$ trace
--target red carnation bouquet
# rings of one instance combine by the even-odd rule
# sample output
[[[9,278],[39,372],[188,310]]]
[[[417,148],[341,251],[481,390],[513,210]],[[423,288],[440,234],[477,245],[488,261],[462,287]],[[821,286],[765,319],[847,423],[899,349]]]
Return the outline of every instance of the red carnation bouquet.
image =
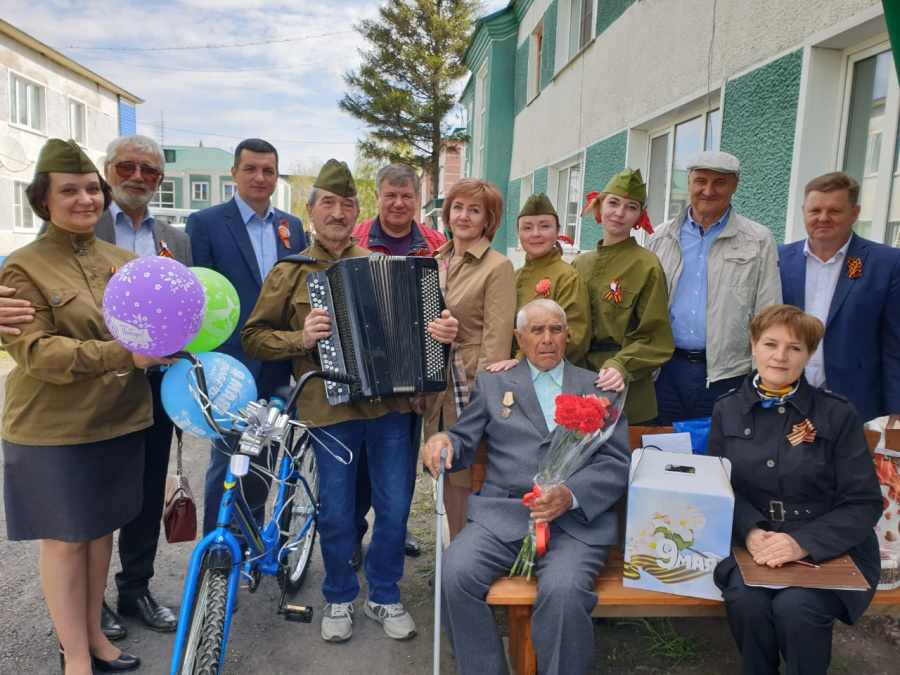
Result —
[[[535,476],[533,491],[525,495],[523,501],[528,507],[537,498],[562,484],[582,466],[612,434],[621,415],[628,388],[619,393],[606,392],[602,397],[565,394],[555,397],[555,418],[556,426],[552,434],[544,468]],[[519,575],[531,578],[536,557],[546,552],[550,535],[548,523],[536,524],[532,519],[518,555],[510,571],[509,576]]]

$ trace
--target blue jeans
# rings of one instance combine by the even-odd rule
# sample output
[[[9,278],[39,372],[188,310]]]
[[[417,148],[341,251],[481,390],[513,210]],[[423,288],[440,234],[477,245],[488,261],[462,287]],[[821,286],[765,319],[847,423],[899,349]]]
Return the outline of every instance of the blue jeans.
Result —
[[[707,386],[707,364],[690,362],[675,356],[662,366],[655,384],[658,412],[657,423],[664,426],[671,426],[673,422],[712,416],[713,408],[718,397],[742,385],[746,375],[742,375],[713,382]]]
[[[349,563],[357,536],[355,517],[357,474],[360,450],[366,452],[371,480],[373,505],[375,516],[371,539],[365,558],[365,574],[369,584],[369,599],[378,604],[392,604],[400,601],[399,582],[403,575],[406,528],[412,497],[410,474],[415,469],[410,460],[410,414],[391,413],[374,420],[353,420],[323,427],[312,432],[320,483],[320,509],[318,519],[320,543],[326,574],[322,592],[327,603],[346,603],[355,600],[360,591],[359,579]],[[335,459],[329,450],[345,461],[349,455],[341,442],[353,453],[353,460],[347,465]]]

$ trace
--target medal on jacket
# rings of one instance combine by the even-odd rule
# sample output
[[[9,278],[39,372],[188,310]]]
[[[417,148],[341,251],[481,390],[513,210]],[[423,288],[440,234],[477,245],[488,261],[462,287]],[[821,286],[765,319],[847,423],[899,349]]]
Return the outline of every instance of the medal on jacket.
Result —
[[[609,301],[618,304],[621,302],[621,288],[618,279],[614,278],[609,284],[609,288],[603,297]]]
[[[802,443],[811,442],[815,440],[817,432],[815,428],[809,420],[805,419],[804,421],[793,426],[793,432],[787,436],[787,438],[793,447]]]
[[[848,279],[859,279],[862,275],[862,263],[860,258],[856,257],[848,257],[847,259]]]
[[[174,259],[174,257],[169,248],[165,240],[160,240],[160,247],[157,255],[163,257]]]
[[[286,219],[282,219],[279,223],[277,231],[278,236],[284,245],[286,249],[290,249],[290,233],[289,224]]]
[[[511,415],[511,406],[514,405],[514,397],[512,391],[508,391],[503,395],[502,403],[504,407],[501,411],[500,415],[503,420],[508,419]]]

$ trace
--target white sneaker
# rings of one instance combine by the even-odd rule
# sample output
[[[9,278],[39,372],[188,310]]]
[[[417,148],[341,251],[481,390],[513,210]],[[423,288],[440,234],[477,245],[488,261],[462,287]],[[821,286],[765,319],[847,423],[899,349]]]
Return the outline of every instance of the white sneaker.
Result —
[[[330,613],[323,617],[321,625],[321,633],[323,640],[334,642],[343,642],[349,640],[352,635],[352,619],[351,615],[354,611],[353,603],[332,603],[330,606]],[[329,606],[326,605],[326,612]]]
[[[367,599],[364,605],[364,613],[370,618],[381,623],[387,635],[392,638],[399,640],[410,638],[416,635],[416,624],[411,616],[400,603],[385,605],[378,604]]]

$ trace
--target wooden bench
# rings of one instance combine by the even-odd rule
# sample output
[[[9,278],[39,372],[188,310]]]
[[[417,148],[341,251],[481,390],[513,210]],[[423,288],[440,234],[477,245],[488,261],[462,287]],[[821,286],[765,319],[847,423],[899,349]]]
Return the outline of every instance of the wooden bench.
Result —
[[[622,579],[623,558],[620,552],[612,552],[595,583],[594,592],[598,594],[598,603],[592,615],[596,617],[618,618],[623,617],[725,617],[724,602],[673,595],[623,587]],[[503,577],[493,583],[486,597],[487,605],[506,607],[509,627],[509,645],[510,655],[516,675],[534,675],[536,671],[536,660],[531,637],[531,619],[537,591],[537,580],[527,581],[522,577],[510,578]],[[877,592],[866,614],[900,616],[900,589]],[[649,427],[629,427],[631,448],[641,447],[642,434],[671,432],[671,428]],[[486,475],[487,457],[482,452],[472,467],[472,489],[479,489]],[[900,430],[889,432],[887,447],[900,448]],[[871,449],[879,441],[879,433],[866,431]],[[624,523],[624,513],[620,512],[620,523]]]

